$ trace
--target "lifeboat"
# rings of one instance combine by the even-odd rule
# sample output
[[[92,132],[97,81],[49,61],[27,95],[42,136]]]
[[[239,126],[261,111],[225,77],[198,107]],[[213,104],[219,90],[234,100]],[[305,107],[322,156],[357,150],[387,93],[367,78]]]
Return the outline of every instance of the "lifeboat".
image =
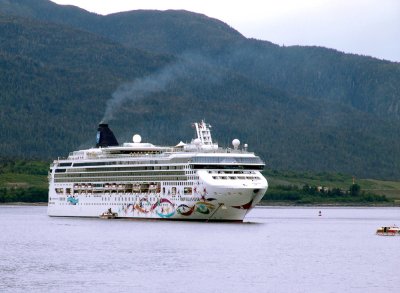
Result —
[[[111,208],[109,209],[105,212],[102,213],[99,217],[103,219],[114,219],[118,217],[118,214],[114,212],[112,212]]]

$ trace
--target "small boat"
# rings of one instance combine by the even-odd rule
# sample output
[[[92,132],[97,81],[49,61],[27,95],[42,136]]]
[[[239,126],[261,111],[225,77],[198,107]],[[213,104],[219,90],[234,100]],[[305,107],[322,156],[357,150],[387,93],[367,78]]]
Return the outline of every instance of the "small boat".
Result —
[[[118,214],[111,211],[111,210],[110,208],[107,212],[103,212],[100,216],[100,218],[105,219],[115,219],[118,215]]]
[[[384,226],[377,229],[376,234],[382,236],[400,236],[400,228],[394,225],[395,226]]]

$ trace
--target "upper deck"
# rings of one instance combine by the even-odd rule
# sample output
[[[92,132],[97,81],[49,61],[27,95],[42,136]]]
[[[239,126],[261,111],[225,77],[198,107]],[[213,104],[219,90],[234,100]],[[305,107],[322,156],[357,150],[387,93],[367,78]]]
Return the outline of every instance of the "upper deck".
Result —
[[[263,161],[252,152],[248,152],[246,143],[241,149],[239,140],[235,139],[232,142],[234,148],[223,148],[212,142],[210,126],[203,121],[200,123],[193,123],[196,130],[197,138],[192,139],[190,143],[179,142],[176,146],[156,146],[150,143],[143,143],[139,135],[133,135],[133,142],[109,146],[99,141],[101,137],[101,133],[97,134],[98,147],[71,152],[67,158],[59,158],[53,163],[72,162],[78,163],[87,162],[93,162],[96,166],[96,162],[120,164],[146,164],[187,163],[194,164],[200,168],[205,168],[209,166],[217,164],[232,165],[254,165],[259,167],[264,165]],[[111,130],[107,129],[108,135],[113,135]],[[105,124],[101,124],[102,128],[109,127]]]

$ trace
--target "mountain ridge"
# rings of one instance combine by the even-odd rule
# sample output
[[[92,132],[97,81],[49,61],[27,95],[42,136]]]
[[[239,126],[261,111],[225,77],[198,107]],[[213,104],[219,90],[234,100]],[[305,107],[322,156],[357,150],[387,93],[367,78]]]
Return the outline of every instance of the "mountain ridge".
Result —
[[[169,71],[170,75],[163,84],[158,83],[159,90],[150,90],[141,97],[130,98],[118,104],[118,114],[110,123],[120,141],[137,131],[148,141],[171,145],[193,136],[189,123],[204,118],[214,125],[215,138],[227,146],[234,137],[246,143],[266,160],[269,168],[289,170],[337,171],[364,177],[393,178],[400,176],[400,150],[396,143],[400,138],[397,130],[400,125],[398,108],[400,77],[400,64],[362,56],[345,54],[331,49],[299,46],[283,47],[264,41],[246,38],[222,22],[202,15],[184,11],[136,11],[102,16],[71,7],[60,6],[45,0],[0,0],[0,40],[2,45],[0,49],[0,123],[4,130],[0,134],[0,146],[3,156],[32,157],[49,159],[80,147],[90,141],[109,101],[122,85],[136,86],[148,78],[160,83],[162,74]],[[35,140],[22,139],[35,133]]]

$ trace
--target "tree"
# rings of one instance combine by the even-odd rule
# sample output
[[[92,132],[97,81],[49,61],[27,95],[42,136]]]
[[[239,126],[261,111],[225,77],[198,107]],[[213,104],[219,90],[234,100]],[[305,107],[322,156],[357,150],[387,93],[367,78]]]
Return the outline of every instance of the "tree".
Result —
[[[360,194],[361,189],[359,185],[357,184],[352,184],[350,187],[349,191],[351,196],[359,196]]]

